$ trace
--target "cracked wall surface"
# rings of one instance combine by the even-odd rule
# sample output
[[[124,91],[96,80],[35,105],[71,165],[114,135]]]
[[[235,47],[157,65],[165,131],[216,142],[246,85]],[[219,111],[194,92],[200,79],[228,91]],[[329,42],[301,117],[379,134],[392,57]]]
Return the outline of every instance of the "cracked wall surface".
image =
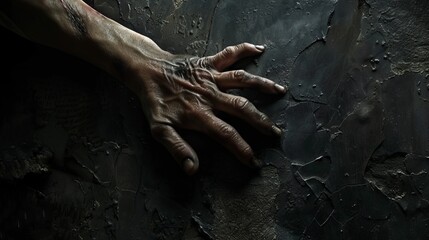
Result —
[[[5,43],[0,46],[7,62],[3,66],[3,86],[0,90],[0,187],[0,239],[184,239],[189,240],[288,239],[429,239],[429,34],[428,1],[412,0],[305,0],[301,1],[277,0],[262,1],[250,0],[94,0],[88,2],[99,11],[126,26],[151,38],[163,48],[176,54],[211,55],[229,45],[247,42],[267,45],[267,49],[261,57],[237,64],[252,73],[267,77],[289,87],[289,93],[281,98],[275,98],[250,90],[236,90],[232,92],[246,97],[285,130],[280,141],[268,139],[236,119],[224,116],[247,140],[265,165],[260,171],[245,169],[231,154],[204,136],[186,132],[185,137],[195,148],[200,157],[200,172],[194,177],[186,177],[164,148],[153,140],[137,99],[124,85],[89,65],[59,52],[30,43],[2,29],[2,37]]]

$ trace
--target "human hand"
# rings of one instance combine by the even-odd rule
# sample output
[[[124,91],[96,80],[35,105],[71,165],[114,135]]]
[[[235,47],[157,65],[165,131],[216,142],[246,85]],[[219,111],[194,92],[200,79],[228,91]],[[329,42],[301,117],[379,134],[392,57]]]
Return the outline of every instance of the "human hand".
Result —
[[[240,59],[261,54],[264,50],[264,46],[256,46],[247,42],[239,45],[228,47],[215,55],[207,57],[194,57],[171,55],[165,58],[151,61],[150,67],[145,70],[151,72],[148,77],[147,73],[135,68],[136,77],[143,73],[146,81],[141,81],[140,92],[139,96],[146,116],[149,122],[153,137],[166,148],[187,174],[192,175],[197,171],[199,164],[198,156],[192,148],[178,133],[175,129],[186,129],[201,132],[216,140],[235,155],[241,162],[250,167],[259,167],[263,164],[254,157],[252,149],[234,128],[216,116],[213,111],[221,111],[242,119],[246,121],[261,132],[269,135],[280,136],[282,131],[251,103],[245,98],[229,94],[222,91],[234,88],[256,88],[264,92],[274,94],[282,94],[286,93],[286,88],[275,83],[268,79],[250,74],[243,70],[223,71]]]
[[[246,121],[262,132],[271,135],[281,135],[281,130],[270,121],[267,116],[259,111],[245,98],[228,94],[223,91],[233,88],[256,88],[268,93],[284,94],[286,89],[270,80],[250,74],[242,70],[223,71],[242,58],[262,54],[264,47],[246,43],[227,48],[215,55],[204,58],[174,55],[163,50],[151,39],[127,28],[97,12],[82,1],[71,0],[51,1],[47,5],[46,1],[10,0],[0,4],[0,14],[6,18],[0,18],[0,24],[20,34],[26,38],[63,51],[78,57],[96,66],[122,81],[139,97],[145,114],[149,122],[153,136],[165,147],[189,175],[194,174],[198,169],[199,161],[195,152],[189,144],[177,133],[177,129],[187,129],[201,132],[218,141],[228,149],[244,164],[251,167],[261,166],[261,162],[255,158],[252,149],[234,128],[217,117],[212,111],[223,111]],[[24,15],[35,21],[25,21]]]

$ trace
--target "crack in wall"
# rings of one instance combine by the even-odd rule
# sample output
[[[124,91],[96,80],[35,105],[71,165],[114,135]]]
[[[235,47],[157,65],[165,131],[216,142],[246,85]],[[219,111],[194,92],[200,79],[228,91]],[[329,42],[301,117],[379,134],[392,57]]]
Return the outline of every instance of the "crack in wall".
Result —
[[[212,13],[209,25],[209,30],[206,39],[206,46],[202,55],[202,56],[206,56],[209,45],[209,43],[213,29],[213,25],[214,19],[216,15],[216,12],[220,3],[221,0],[217,0],[217,2],[212,12]]]

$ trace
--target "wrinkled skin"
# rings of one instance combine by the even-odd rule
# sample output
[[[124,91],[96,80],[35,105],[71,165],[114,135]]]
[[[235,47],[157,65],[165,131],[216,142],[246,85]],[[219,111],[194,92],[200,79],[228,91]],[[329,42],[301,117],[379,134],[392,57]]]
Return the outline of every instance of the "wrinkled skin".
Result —
[[[201,132],[216,140],[229,150],[244,164],[251,167],[259,167],[262,163],[254,157],[252,149],[234,128],[216,116],[213,111],[221,111],[242,119],[250,124],[263,133],[275,136],[281,135],[281,130],[271,122],[265,114],[257,110],[254,105],[245,98],[225,93],[224,90],[235,88],[256,88],[267,93],[282,94],[286,92],[285,88],[268,79],[253,75],[242,70],[222,71],[242,58],[262,54],[264,47],[246,43],[226,48],[221,52],[213,56],[201,58],[191,57],[173,56],[170,61],[155,61],[154,66],[157,79],[152,81],[142,89],[144,93],[140,95],[142,105],[151,127],[153,137],[163,144],[189,175],[197,171],[199,162],[196,153],[188,143],[177,133],[176,129],[187,129]]]
[[[202,58],[176,55],[164,51],[152,40],[119,24],[96,11],[81,0],[1,0],[0,5],[0,24],[25,38],[60,50],[80,58],[100,68],[126,84],[139,98],[145,114],[149,122],[153,136],[169,151],[186,173],[192,175],[197,171],[199,164],[198,157],[193,149],[178,133],[177,129],[187,129],[201,132],[216,140],[235,155],[241,162],[250,167],[261,167],[261,162],[256,159],[251,148],[234,128],[217,117],[213,111],[225,112],[246,121],[262,132],[270,135],[281,136],[281,130],[245,98],[228,94],[223,91],[234,88],[256,88],[267,93],[276,94],[284,94],[286,89],[270,80],[250,74],[242,70],[224,71],[241,58],[260,55],[264,50],[263,46],[246,43],[228,47],[216,55]]]

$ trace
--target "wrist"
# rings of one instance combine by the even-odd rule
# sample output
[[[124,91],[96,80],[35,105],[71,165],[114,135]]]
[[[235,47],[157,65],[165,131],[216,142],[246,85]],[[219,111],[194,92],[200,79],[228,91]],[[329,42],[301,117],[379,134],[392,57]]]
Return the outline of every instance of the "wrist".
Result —
[[[96,12],[95,11],[95,16],[90,17],[87,36],[84,44],[86,47],[82,48],[87,50],[84,54],[86,59],[104,70],[115,77],[121,78],[123,73],[121,73],[123,67],[118,67],[119,64],[133,68],[133,65],[138,65],[138,67],[142,67],[142,63],[155,60],[167,60],[172,59],[173,54],[163,50],[153,41],[149,38],[123,26],[120,24]]]
[[[155,43],[150,39],[142,35],[125,28],[121,27],[121,34],[110,36],[110,38],[104,39],[97,39],[92,43],[95,47],[102,57],[98,57],[96,65],[115,78],[126,84],[134,93],[139,94],[143,91],[148,88],[148,81],[159,78],[162,73],[163,66],[166,61],[171,61],[175,55],[163,50]]]

